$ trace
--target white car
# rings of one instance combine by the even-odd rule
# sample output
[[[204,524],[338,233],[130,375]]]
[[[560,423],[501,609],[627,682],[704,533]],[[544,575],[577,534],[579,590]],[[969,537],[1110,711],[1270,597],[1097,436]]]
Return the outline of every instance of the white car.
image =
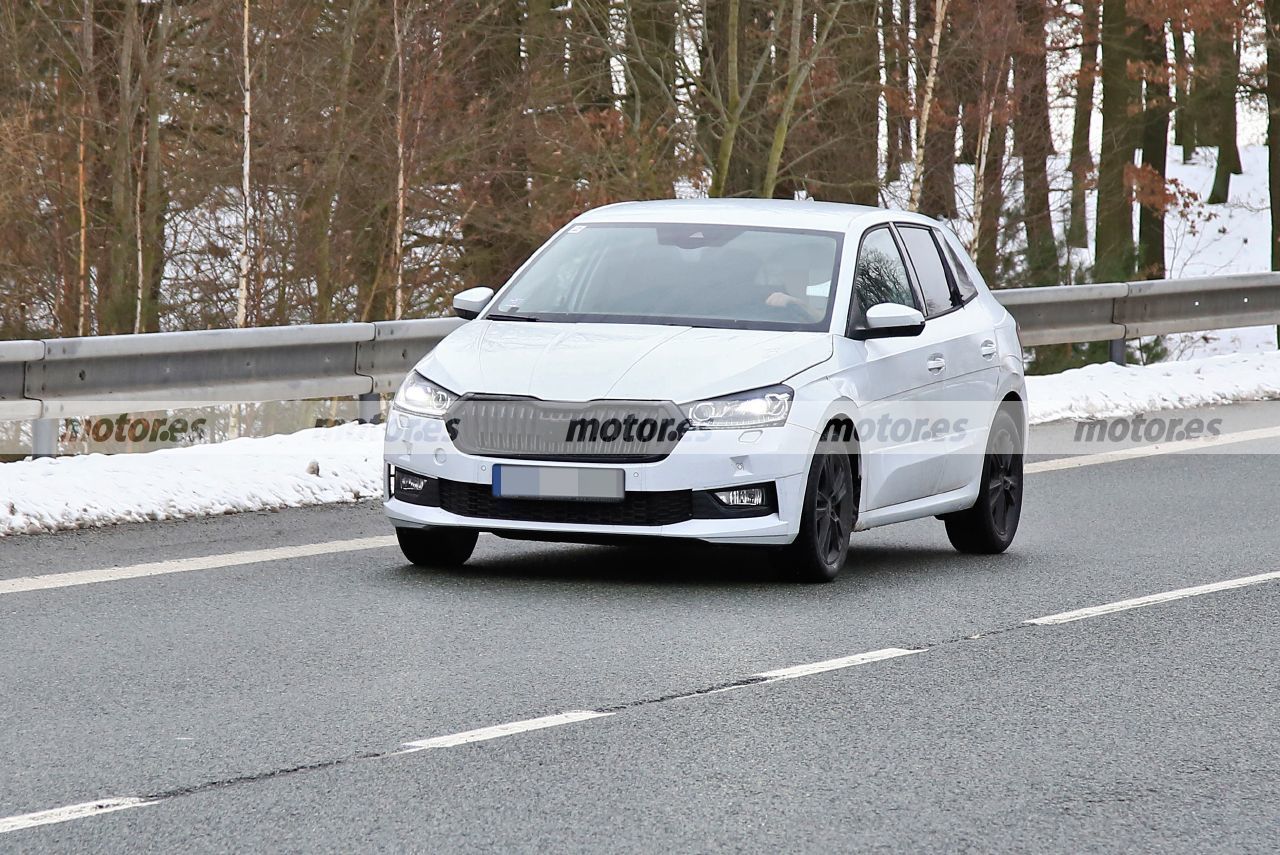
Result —
[[[938,515],[953,545],[963,552],[996,553],[1008,548],[1017,530],[1022,494],[1022,450],[1026,429],[1023,355],[1013,318],[992,296],[956,236],[925,216],[874,208],[806,201],[692,200],[616,204],[587,212],[560,230],[497,291],[477,287],[454,297],[455,313],[469,320],[421,360],[396,395],[387,423],[385,507],[408,561],[427,566],[460,565],[471,556],[479,531],[520,539],[609,542],[652,536],[768,548],[786,574],[797,580],[829,581],[844,565],[852,531]]]

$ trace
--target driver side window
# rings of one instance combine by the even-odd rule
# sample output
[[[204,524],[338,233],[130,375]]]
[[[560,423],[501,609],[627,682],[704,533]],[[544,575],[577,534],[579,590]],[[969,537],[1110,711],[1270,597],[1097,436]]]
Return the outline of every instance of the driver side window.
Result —
[[[882,226],[867,232],[861,244],[854,276],[855,295],[853,324],[855,328],[865,327],[866,312],[870,307],[884,303],[895,303],[920,309],[909,280],[904,260],[888,226]]]

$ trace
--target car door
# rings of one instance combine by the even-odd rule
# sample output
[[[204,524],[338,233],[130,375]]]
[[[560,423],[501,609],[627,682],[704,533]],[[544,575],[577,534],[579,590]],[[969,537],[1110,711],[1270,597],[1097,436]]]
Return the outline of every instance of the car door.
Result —
[[[912,306],[923,311],[924,304],[912,281],[908,264],[892,228],[888,224],[871,227],[862,235],[853,280],[853,291],[846,335],[835,339],[836,370],[831,378],[840,392],[858,403],[858,430],[863,459],[865,511],[923,498],[935,494],[939,476],[939,445],[919,428],[925,418],[939,373],[930,360],[941,347],[935,330],[927,322],[921,335],[857,340],[847,335],[865,326],[865,313],[869,307],[886,302]]]
[[[942,365],[929,396],[929,408],[947,429],[936,433],[934,439],[943,446],[937,451],[941,457],[936,492],[943,493],[963,487],[979,470],[999,377],[994,336],[984,312],[968,309],[964,294],[977,292],[960,288],[954,271],[944,253],[944,237],[933,227],[899,222],[895,227],[902,241],[926,304],[928,324],[932,325],[936,349],[928,355],[935,365],[939,359]]]

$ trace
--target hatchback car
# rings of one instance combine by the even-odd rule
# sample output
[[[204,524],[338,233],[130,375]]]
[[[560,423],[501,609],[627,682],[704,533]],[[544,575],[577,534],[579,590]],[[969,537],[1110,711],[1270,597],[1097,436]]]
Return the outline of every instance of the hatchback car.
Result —
[[[455,295],[454,312],[467,320],[420,361],[396,394],[387,423],[385,507],[405,556],[416,565],[459,565],[470,557],[480,531],[518,539],[608,542],[654,537],[761,546],[794,580],[830,581],[845,563],[852,531],[937,515],[956,549],[991,554],[1008,548],[1017,530],[1022,498],[1022,450],[1026,419],[1023,355],[1013,318],[994,298],[954,233],[920,215],[842,204],[764,200],[692,200],[616,204],[587,212],[560,230],[499,289],[475,288]]]

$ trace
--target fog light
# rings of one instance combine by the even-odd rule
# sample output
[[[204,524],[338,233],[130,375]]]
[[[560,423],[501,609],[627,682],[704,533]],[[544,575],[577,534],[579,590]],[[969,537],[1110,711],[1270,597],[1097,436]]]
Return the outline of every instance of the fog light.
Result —
[[[397,480],[396,485],[396,491],[412,492],[415,493],[420,492],[426,487],[426,479],[420,476],[406,472],[397,470],[396,476]]]
[[[756,507],[764,505],[766,498],[764,487],[751,487],[740,489],[718,491],[713,494],[725,505],[739,507]]]

